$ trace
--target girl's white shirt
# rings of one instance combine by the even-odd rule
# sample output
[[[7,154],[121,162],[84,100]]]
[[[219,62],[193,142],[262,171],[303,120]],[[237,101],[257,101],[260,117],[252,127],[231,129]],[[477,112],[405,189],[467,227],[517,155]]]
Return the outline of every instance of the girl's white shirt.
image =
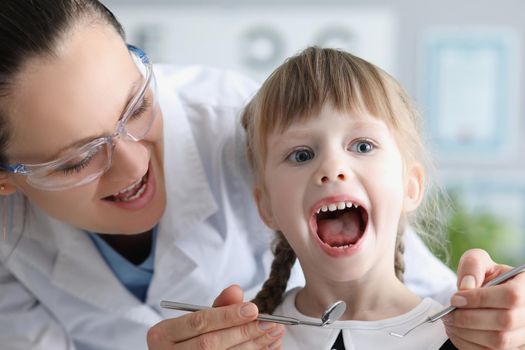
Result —
[[[50,217],[26,201],[19,192],[9,197],[8,239],[0,242],[0,342],[2,350],[19,349],[90,350],[147,349],[146,334],[150,327],[165,318],[177,316],[182,313],[159,308],[159,301],[163,299],[209,305],[222,289],[232,284],[239,284],[247,293],[246,299],[253,297],[267,275],[272,258],[269,248],[272,237],[259,218],[252,198],[250,173],[245,159],[244,136],[239,120],[241,110],[258,87],[254,82],[236,74],[202,67],[191,67],[181,70],[166,65],[155,69],[164,121],[164,141],[167,208],[159,224],[153,276],[144,304],[135,298],[115,277],[85,232]],[[406,246],[407,282],[419,295],[449,297],[454,289],[455,278],[451,271],[435,259],[413,233],[408,232]],[[304,279],[297,265],[289,287],[303,285]]]
[[[337,321],[330,325],[323,327],[297,326],[286,326],[286,332],[282,341],[282,350],[301,350],[306,349],[331,350],[340,332],[342,332],[345,350],[377,349],[400,350],[437,350],[446,342],[448,338],[441,320],[421,326],[404,338],[397,338],[388,334],[392,332],[402,333],[424,320],[429,316],[441,310],[443,306],[430,298],[424,298],[416,307],[405,314],[390,318],[376,321]],[[314,322],[318,322],[320,320],[300,314],[295,305],[296,295],[302,288],[296,288],[287,292],[282,304],[277,307],[273,314],[278,315],[285,315]]]

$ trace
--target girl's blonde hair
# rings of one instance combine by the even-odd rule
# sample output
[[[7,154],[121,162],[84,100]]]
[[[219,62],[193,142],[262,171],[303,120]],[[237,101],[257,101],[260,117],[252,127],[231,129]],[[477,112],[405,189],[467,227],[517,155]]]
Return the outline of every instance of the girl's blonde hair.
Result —
[[[272,132],[284,132],[292,123],[304,121],[316,115],[326,103],[330,103],[337,111],[354,114],[366,113],[385,122],[394,135],[406,165],[416,161],[423,167],[426,176],[425,189],[428,193],[429,182],[430,163],[422,137],[419,115],[402,87],[387,73],[370,63],[349,53],[333,49],[311,47],[288,59],[272,73],[246,107],[242,117],[242,124],[247,133],[248,159],[253,170],[256,183],[263,187],[262,176],[268,148],[267,139]],[[280,303],[287,284],[291,266],[295,260],[295,255],[280,231],[274,246],[275,259],[268,279],[254,301],[258,305],[261,312],[271,313]],[[395,269],[398,279],[403,280],[404,265],[403,258],[404,246],[401,238],[407,219],[413,225],[417,226],[418,218],[423,220],[425,229],[431,226],[427,219],[435,208],[431,208],[427,211],[424,204],[417,212],[419,217],[401,218],[397,238],[395,260]]]

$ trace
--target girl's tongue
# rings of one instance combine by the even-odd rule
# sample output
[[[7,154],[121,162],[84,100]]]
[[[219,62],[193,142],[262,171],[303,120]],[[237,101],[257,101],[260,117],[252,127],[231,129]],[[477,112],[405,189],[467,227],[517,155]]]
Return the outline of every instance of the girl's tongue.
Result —
[[[361,220],[360,213],[356,210],[349,210],[351,211],[346,211],[332,218],[323,218],[318,220],[318,229],[317,231],[318,235],[323,242],[333,247],[354,244],[358,241],[362,233],[361,226]]]

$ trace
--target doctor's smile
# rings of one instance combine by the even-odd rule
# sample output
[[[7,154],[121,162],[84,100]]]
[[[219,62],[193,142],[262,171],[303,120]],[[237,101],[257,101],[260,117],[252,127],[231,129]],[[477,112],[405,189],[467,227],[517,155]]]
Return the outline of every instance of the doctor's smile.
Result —
[[[156,190],[155,174],[150,164],[146,173],[146,174],[125,188],[114,194],[102,198],[102,200],[109,202],[114,205],[127,209],[140,209],[147,205],[154,198]]]
[[[315,240],[326,253],[333,257],[344,257],[352,255],[358,252],[367,227],[368,219],[368,215],[366,209],[347,196],[338,196],[324,199],[316,203],[311,211],[314,213],[311,217],[310,222],[310,228]]]

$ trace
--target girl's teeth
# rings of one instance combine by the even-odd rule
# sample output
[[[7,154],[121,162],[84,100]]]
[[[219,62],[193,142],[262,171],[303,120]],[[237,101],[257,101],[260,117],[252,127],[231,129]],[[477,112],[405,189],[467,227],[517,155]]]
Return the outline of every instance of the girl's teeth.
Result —
[[[354,246],[354,244],[347,244],[339,246],[333,246],[328,244],[324,242],[323,243],[324,245],[331,248],[342,249],[344,249],[349,248]]]
[[[353,207],[357,208],[360,207],[356,204],[349,201],[345,202],[339,202],[321,206],[317,211],[317,213],[330,211],[343,210],[347,208],[351,208]]]

